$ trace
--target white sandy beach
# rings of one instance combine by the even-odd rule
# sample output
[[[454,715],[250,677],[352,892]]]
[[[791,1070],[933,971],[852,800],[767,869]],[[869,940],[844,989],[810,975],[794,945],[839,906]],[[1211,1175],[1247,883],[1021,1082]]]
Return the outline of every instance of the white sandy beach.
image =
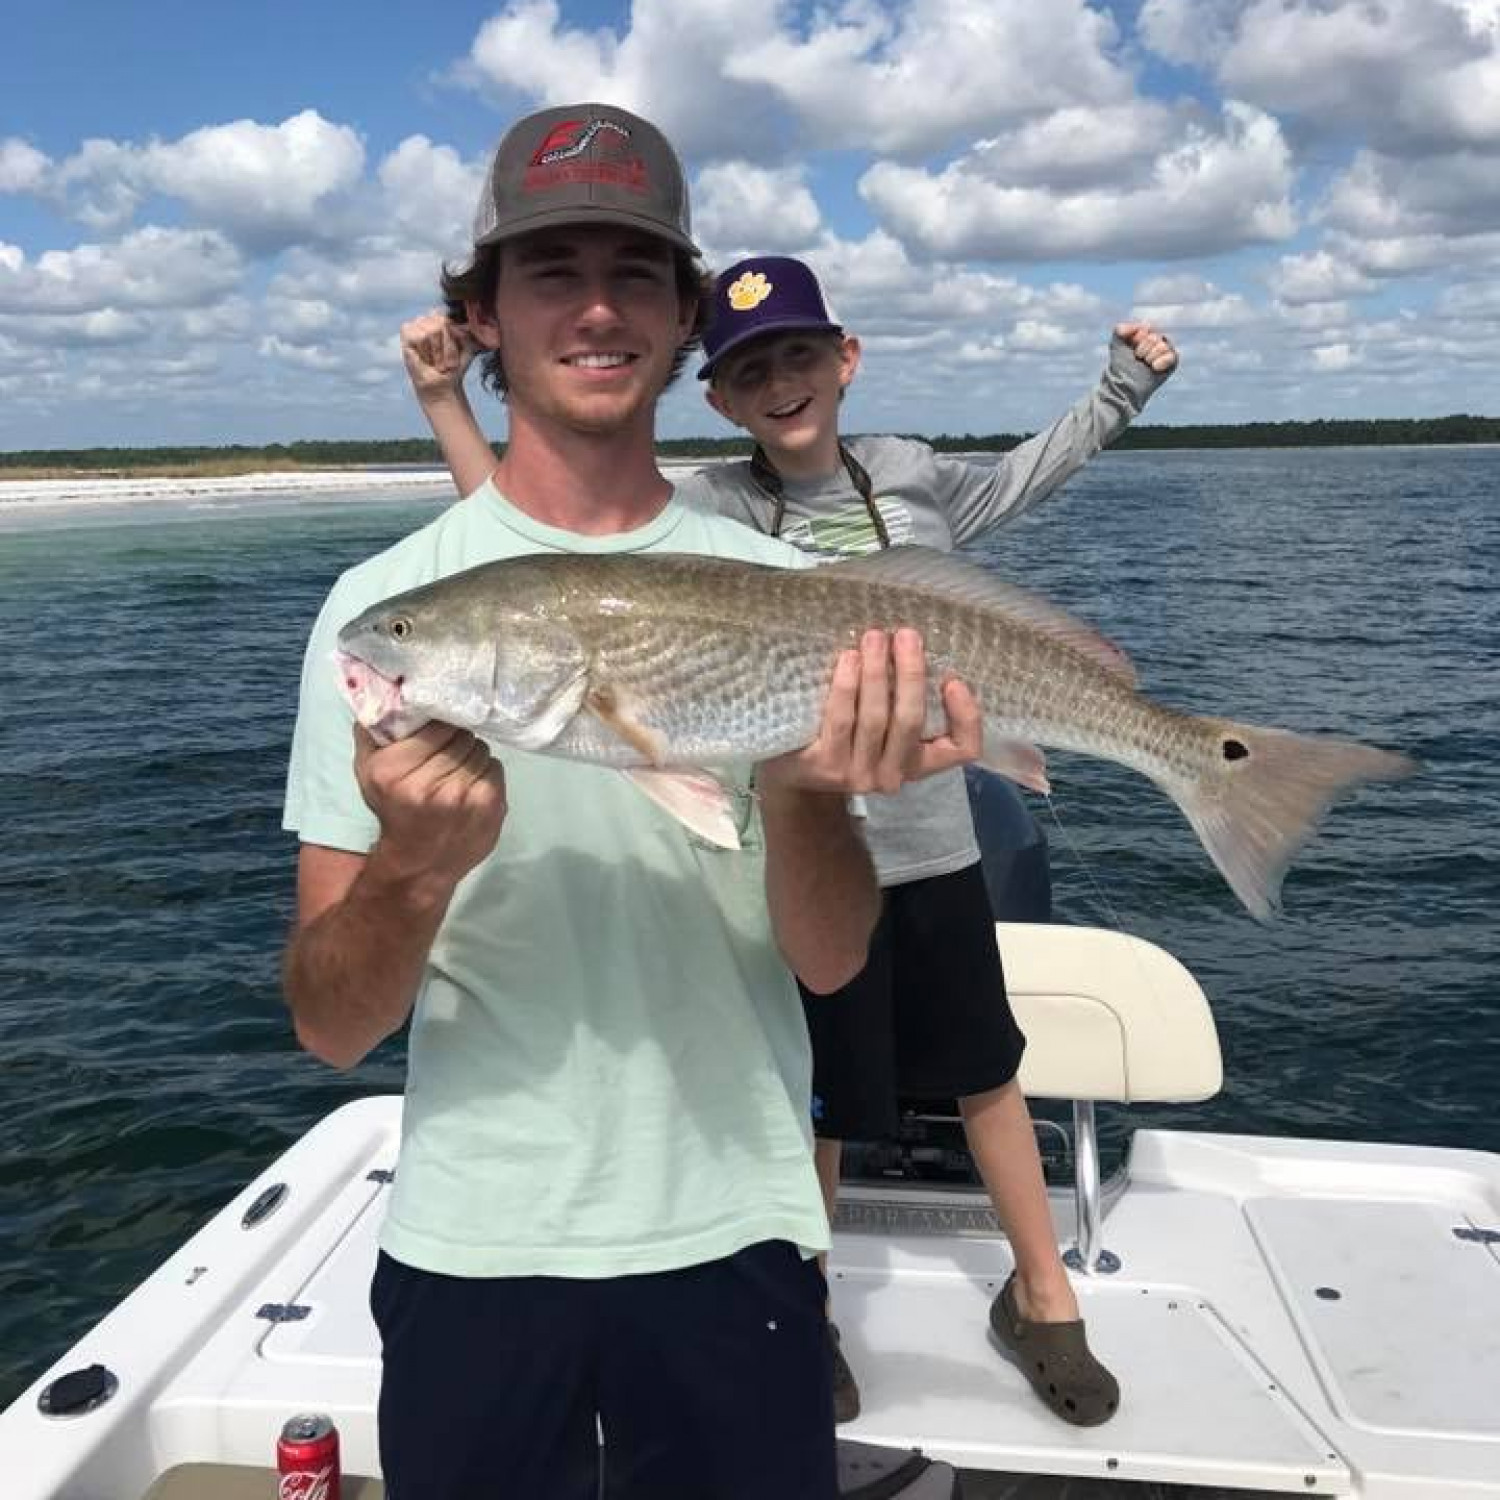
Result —
[[[401,470],[338,470],[254,473],[224,477],[158,477],[136,476],[113,478],[72,477],[43,480],[0,480],[0,512],[172,502],[197,505],[233,502],[254,497],[294,498],[307,495],[354,498],[369,497],[384,493],[437,494],[448,484],[446,473],[436,468]]]
[[[364,469],[255,473],[226,477],[180,477],[63,478],[44,480],[0,480],[0,529],[43,519],[55,521],[117,512],[126,507],[151,507],[154,511],[236,509],[267,502],[296,504],[300,500],[357,501],[442,498],[451,492],[447,471],[436,468]],[[667,460],[661,465],[666,474],[690,472],[700,466],[696,461]]]

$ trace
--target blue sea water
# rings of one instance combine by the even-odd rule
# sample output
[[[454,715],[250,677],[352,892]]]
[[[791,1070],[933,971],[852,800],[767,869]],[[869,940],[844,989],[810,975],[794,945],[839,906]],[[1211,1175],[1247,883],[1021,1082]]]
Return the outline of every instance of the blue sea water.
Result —
[[[277,959],[292,910],[293,845],[279,830],[280,799],[305,631],[335,574],[434,514],[431,500],[317,498],[204,511],[170,507],[0,523],[0,738],[0,1404],[4,1403],[316,1118],[355,1096],[400,1089],[404,1054],[398,1038],[346,1075],[298,1053],[278,996]],[[1173,950],[1201,979],[1215,1005],[1228,1075],[1222,1095],[1203,1105],[1112,1116],[1116,1141],[1132,1123],[1500,1149],[1500,1030],[1496,744],[1500,737],[1500,449],[1347,449],[1104,454],[1062,496],[986,541],[988,563],[1090,618],[1134,656],[1146,691],[1179,707],[1399,746],[1426,763],[1417,781],[1365,790],[1338,806],[1286,881],[1284,918],[1260,927],[1238,907],[1175,809],[1141,778],[1093,761],[1054,755],[1055,811],[1035,804],[1051,839],[1060,918],[1126,927]]]

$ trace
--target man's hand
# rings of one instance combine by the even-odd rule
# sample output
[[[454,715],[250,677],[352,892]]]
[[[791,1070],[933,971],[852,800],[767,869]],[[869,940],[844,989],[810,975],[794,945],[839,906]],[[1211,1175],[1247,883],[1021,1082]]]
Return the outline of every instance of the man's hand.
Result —
[[[403,361],[420,404],[450,399],[461,392],[468,367],[481,348],[464,325],[455,322],[442,311],[433,311],[401,324],[400,345]]]
[[[943,685],[943,699],[948,721],[945,734],[924,740],[927,687],[925,654],[920,636],[912,629],[900,629],[891,637],[879,629],[865,632],[859,648],[839,654],[818,737],[807,748],[761,763],[756,782],[762,793],[786,788],[856,794],[871,792],[895,793],[901,785],[977,759],[982,751],[983,728],[980,707],[968,687],[954,678]]]
[[[494,848],[506,815],[505,781],[487,747],[466,731],[434,721],[407,738],[382,748],[361,725],[355,725],[355,771],[363,796],[380,821],[380,835],[367,855],[303,843],[298,864],[298,921],[285,955],[282,982],[302,1046],[336,1067],[351,1067],[406,1021],[421,985],[424,966],[457,884]]]
[[[363,797],[379,820],[381,832],[373,855],[387,877],[429,885],[443,898],[495,848],[507,813],[505,773],[484,742],[465,730],[434,721],[412,735],[382,748],[362,726],[355,725],[355,772]]]
[[[1158,374],[1166,374],[1175,369],[1178,363],[1177,351],[1168,338],[1146,321],[1132,321],[1115,325],[1114,335],[1129,345],[1137,358]]]

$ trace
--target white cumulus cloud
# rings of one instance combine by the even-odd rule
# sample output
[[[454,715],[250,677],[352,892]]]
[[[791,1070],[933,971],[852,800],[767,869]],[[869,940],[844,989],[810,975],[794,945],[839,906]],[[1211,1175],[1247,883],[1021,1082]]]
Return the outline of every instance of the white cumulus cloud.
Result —
[[[666,132],[678,150],[695,159],[743,156],[750,145],[761,155],[776,154],[774,95],[764,88],[739,84],[728,76],[725,61],[746,45],[747,13],[741,0],[635,0],[623,35],[605,27],[588,29],[566,23],[555,0],[514,0],[480,29],[458,74],[461,80],[511,101],[517,94],[539,106],[595,101],[619,105],[644,115]],[[755,16],[756,32],[773,29],[787,5],[781,0]]]
[[[963,157],[938,172],[879,162],[861,178],[861,192],[888,230],[932,255],[1001,259],[1178,257],[1206,255],[1290,236],[1296,225],[1290,198],[1293,164],[1276,120],[1246,105],[1228,103],[1218,132],[1196,126],[1154,159],[1141,179],[1123,187],[1054,192],[1006,180],[1003,157],[984,153]]]
[[[1376,284],[1356,266],[1324,249],[1313,253],[1282,257],[1269,279],[1272,291],[1281,302],[1294,305],[1332,301],[1369,292]]]
[[[726,57],[725,72],[732,79],[757,83],[775,92],[821,145],[859,147],[900,154],[941,148],[1014,121],[1075,106],[1115,106],[1131,99],[1133,83],[1113,55],[1118,35],[1108,11],[1074,0],[913,0],[883,7],[855,2],[815,12],[805,35],[789,25],[746,38]]]
[[[144,144],[93,139],[58,165],[52,187],[70,213],[94,229],[114,229],[130,221],[145,201],[154,196],[181,201],[197,221],[260,253],[303,239],[330,238],[347,231],[348,197],[358,186],[364,171],[364,147],[353,129],[330,122],[308,109],[273,126],[246,119],[202,128],[173,141],[151,140]]]
[[[817,239],[821,223],[820,209],[799,168],[766,168],[739,160],[707,166],[698,176],[693,189],[693,218],[695,237],[714,263],[749,253],[798,253]]]
[[[1426,155],[1441,149],[1500,146],[1500,29],[1493,5],[1466,0],[1192,0],[1147,0],[1140,17],[1140,34],[1147,44],[1171,60],[1209,66],[1225,92],[1298,122],[1300,128],[1326,134],[1356,135],[1379,149],[1400,154]]]
[[[793,149],[872,149],[902,153],[938,148],[1041,114],[1072,107],[1125,104],[1134,93],[1130,75],[1118,59],[1118,30],[1107,10],[1076,0],[896,0],[844,0],[813,10],[780,0],[748,13],[741,0],[635,0],[625,30],[567,24],[555,0],[518,0],[482,26],[459,75],[477,86],[551,105],[597,99],[646,113],[691,158],[780,157]]]
[[[1350,369],[1360,362],[1360,354],[1346,342],[1337,342],[1318,346],[1311,351],[1312,362],[1318,370],[1335,372]]]
[[[244,268],[240,255],[228,241],[213,232],[147,227],[113,244],[85,244],[68,251],[46,251],[35,260],[0,258],[0,312],[89,314],[111,309],[158,309],[207,304],[238,289]]]
[[[1168,333],[1185,329],[1238,328],[1253,322],[1260,316],[1241,294],[1225,291],[1199,275],[1184,273],[1147,279],[1137,288],[1133,310],[1134,317],[1152,323]]]
[[[399,231],[404,240],[433,248],[438,253],[452,257],[463,253],[469,245],[473,215],[484,174],[484,163],[466,163],[454,149],[419,135],[406,138],[380,162],[377,174],[382,195],[375,216],[383,233]]]
[[[43,187],[51,164],[48,157],[23,140],[16,138],[0,139],[0,193],[36,192]]]

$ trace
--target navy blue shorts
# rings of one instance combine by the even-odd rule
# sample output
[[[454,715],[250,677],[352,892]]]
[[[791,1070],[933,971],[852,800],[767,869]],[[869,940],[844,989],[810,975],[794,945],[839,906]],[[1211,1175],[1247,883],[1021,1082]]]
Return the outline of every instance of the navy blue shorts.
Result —
[[[721,1260],[676,1271],[594,1280],[550,1277],[458,1278],[413,1269],[381,1253],[369,1297],[384,1348],[378,1441],[388,1500],[738,1500],[835,1500],[837,1489],[830,1348],[824,1310],[826,1287],[818,1267],[787,1242],[765,1242]]]
[[[813,1123],[817,1137],[838,1140],[874,1140],[894,1136],[899,1128],[899,1099],[957,1099],[998,1088],[1016,1076],[1026,1043],[1009,1006],[984,876],[978,864],[954,872],[884,888],[881,914],[872,938],[865,968],[845,988],[828,995],[802,994],[814,1056]]]

